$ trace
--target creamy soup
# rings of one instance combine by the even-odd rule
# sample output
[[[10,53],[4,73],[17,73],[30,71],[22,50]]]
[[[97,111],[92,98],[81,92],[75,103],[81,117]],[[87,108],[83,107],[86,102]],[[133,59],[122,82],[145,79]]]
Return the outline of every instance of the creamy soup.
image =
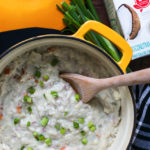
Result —
[[[60,47],[52,47],[50,48],[43,48],[26,53],[18,57],[6,67],[0,77],[0,150],[84,150],[107,150],[113,143],[117,135],[121,119],[120,116],[120,105],[121,97],[118,89],[109,89],[99,92],[90,103],[85,104],[81,101],[79,96],[68,83],[59,77],[59,72],[74,72],[98,78],[106,75],[105,74],[105,68],[101,68],[97,65],[95,60],[84,54],[77,53],[75,49]]]

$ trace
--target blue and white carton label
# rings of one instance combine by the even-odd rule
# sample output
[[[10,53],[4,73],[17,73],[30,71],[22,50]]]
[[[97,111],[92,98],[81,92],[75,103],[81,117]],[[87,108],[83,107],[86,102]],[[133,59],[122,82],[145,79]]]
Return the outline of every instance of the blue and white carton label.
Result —
[[[103,0],[105,1],[105,5],[108,13],[111,24],[113,29],[117,31],[122,33],[125,39],[129,44],[132,48],[133,52],[133,56],[132,59],[136,59],[145,56],[150,55],[150,0]]]

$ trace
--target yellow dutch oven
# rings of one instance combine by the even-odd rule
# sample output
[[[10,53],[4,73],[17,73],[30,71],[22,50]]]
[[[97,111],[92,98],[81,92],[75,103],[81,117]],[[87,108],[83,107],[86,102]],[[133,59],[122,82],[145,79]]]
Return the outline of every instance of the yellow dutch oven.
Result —
[[[3,53],[0,57],[0,73],[2,72],[4,68],[18,56],[21,55],[26,52],[31,51],[39,47],[41,47],[41,48],[45,46],[51,47],[52,46],[62,46],[71,48],[75,48],[77,52],[81,53],[85,53],[91,57],[92,57],[98,61],[99,67],[103,67],[106,68],[104,74],[106,74],[110,76],[113,76],[125,73],[125,71],[131,59],[132,55],[132,50],[126,41],[118,34],[106,26],[98,22],[94,21],[89,21],[84,24],[81,27],[75,34],[71,36],[56,34],[49,34],[38,36],[28,39],[13,46]],[[133,96],[131,90],[127,87],[120,87],[119,89],[120,91],[122,100],[121,101],[121,120],[118,133],[114,142],[110,147],[109,150],[126,150],[128,147],[131,140],[132,134],[134,133],[135,119],[135,106]],[[118,48],[122,53],[122,57],[120,61],[119,62],[115,62],[111,57],[99,48],[91,43],[85,40],[84,39],[84,35],[90,30],[94,31],[100,34],[108,39],[118,47]],[[68,60],[68,64],[70,60]]]
[[[56,8],[56,4],[59,4],[65,0],[63,0],[18,0],[0,0],[0,32],[1,32],[18,29],[33,27],[50,28],[56,29],[59,30],[63,29],[65,26],[62,20],[63,18],[63,14],[59,11]],[[69,0],[66,0],[65,1],[69,3]]]

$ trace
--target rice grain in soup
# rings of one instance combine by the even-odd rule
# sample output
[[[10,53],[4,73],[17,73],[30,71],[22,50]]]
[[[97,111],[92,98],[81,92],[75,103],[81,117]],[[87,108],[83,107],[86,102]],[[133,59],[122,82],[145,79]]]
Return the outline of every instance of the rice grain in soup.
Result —
[[[79,96],[70,85],[59,77],[59,73],[62,71],[79,73],[85,75],[99,78],[108,75],[104,73],[105,68],[98,66],[95,60],[84,54],[77,52],[73,49],[65,47],[52,47],[47,50],[47,48],[39,49],[28,52],[18,57],[6,67],[0,77],[0,150],[84,150],[107,150],[114,141],[117,135],[120,122],[120,103],[121,97],[118,89],[109,89],[99,92],[90,103],[86,104],[82,103]]]

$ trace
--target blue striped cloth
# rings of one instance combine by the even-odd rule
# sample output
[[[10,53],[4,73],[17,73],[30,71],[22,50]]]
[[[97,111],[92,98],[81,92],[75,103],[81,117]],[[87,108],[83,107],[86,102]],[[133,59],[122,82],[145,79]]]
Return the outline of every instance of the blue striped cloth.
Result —
[[[150,84],[145,84],[147,85],[137,85],[133,87],[134,93],[135,93],[136,103],[137,114],[136,118],[137,118],[136,126],[136,130],[133,138],[131,148],[130,146],[129,150],[150,150]]]

